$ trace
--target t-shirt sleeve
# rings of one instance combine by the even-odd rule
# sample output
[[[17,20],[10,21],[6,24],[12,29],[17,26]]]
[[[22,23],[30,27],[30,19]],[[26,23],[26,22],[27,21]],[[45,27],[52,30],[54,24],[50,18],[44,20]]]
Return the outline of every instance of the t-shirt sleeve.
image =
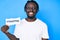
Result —
[[[16,26],[14,31],[14,35],[18,38],[20,38],[19,29],[19,28],[20,27]]]
[[[45,23],[42,28],[42,38],[47,39],[49,39],[48,30],[47,25]]]
[[[14,33],[15,36],[20,39],[21,35],[20,33],[21,29],[22,22],[20,20],[20,24],[16,24],[15,28]]]

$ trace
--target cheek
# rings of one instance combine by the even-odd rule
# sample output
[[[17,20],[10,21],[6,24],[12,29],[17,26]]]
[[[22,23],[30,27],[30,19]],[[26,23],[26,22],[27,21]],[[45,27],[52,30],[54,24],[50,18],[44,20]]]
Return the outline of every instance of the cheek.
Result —
[[[31,12],[30,10],[26,10],[27,13]],[[34,10],[32,12],[35,13],[38,11]]]
[[[33,10],[34,13],[38,12],[36,11],[38,10]]]
[[[26,13],[29,13],[30,10],[25,10]]]

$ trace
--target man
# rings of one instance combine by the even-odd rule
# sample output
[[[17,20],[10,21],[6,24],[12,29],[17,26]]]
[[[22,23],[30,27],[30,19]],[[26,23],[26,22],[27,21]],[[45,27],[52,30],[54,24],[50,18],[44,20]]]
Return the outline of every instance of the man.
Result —
[[[3,32],[7,35],[10,40],[48,40],[49,36],[48,37],[48,32],[46,24],[40,20],[35,17],[39,9],[39,7],[37,3],[35,2],[37,1],[28,1],[25,6],[24,8],[27,15],[27,18],[23,19],[20,24],[17,24],[15,30],[14,35],[9,33],[7,30],[10,28],[6,25],[5,25],[1,28]]]

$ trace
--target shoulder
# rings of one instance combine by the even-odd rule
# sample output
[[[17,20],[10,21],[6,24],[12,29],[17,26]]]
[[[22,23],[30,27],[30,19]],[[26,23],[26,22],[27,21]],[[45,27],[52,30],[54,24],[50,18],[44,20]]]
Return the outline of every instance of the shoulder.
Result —
[[[39,19],[37,19],[37,21],[40,25],[44,27],[44,26],[47,27],[47,24],[41,20]]]

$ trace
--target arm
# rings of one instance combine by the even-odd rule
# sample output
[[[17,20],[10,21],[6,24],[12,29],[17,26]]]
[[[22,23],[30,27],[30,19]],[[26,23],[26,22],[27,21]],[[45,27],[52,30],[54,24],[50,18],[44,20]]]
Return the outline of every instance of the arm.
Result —
[[[43,24],[45,25],[41,28],[43,29],[42,32],[42,40],[49,40],[49,38],[48,29],[46,24]]]
[[[10,40],[20,40],[17,38],[13,35],[8,32],[5,33]]]
[[[43,39],[41,40],[49,40],[47,39],[41,38]]]
[[[4,25],[1,29],[3,33],[5,33],[10,40],[20,40],[13,35],[6,31],[10,28],[8,27],[10,26]]]

